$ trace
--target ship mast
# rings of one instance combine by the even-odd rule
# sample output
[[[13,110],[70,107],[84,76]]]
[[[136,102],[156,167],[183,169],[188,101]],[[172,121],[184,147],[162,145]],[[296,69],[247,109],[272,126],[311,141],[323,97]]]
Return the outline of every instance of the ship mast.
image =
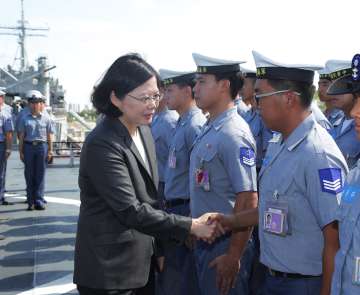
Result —
[[[0,35],[10,35],[18,37],[18,43],[20,47],[20,58],[15,58],[20,60],[20,72],[24,72],[28,65],[25,44],[26,37],[47,37],[47,35],[38,33],[28,33],[28,31],[37,32],[42,31],[40,32],[49,31],[49,27],[32,27],[28,26],[28,22],[25,20],[24,11],[24,0],[21,0],[21,18],[18,22],[18,26],[0,26]]]

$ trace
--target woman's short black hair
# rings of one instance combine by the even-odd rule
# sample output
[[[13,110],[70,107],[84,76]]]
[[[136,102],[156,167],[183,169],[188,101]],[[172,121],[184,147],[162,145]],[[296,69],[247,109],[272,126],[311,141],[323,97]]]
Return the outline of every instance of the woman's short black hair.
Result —
[[[158,74],[155,69],[142,58],[139,54],[132,53],[120,57],[111,65],[98,85],[94,87],[94,90],[91,96],[91,100],[98,113],[101,113],[111,117],[118,117],[122,115],[122,113],[117,107],[112,104],[110,97],[111,92],[114,91],[117,98],[122,99],[130,92],[155,76],[159,84],[160,79]]]

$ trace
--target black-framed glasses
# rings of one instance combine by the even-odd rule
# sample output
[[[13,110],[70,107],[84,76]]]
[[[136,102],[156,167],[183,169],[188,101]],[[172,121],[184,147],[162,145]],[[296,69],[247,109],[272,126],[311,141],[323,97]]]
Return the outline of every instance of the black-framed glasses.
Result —
[[[161,98],[161,94],[158,93],[152,96],[137,97],[132,95],[128,94],[127,95],[132,98],[143,103],[144,104],[148,104],[153,101],[153,102],[157,103],[156,104],[160,102]]]

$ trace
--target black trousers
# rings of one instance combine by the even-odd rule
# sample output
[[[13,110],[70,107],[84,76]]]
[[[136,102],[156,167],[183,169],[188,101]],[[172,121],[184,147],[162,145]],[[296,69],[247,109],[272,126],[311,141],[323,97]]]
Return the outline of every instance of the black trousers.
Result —
[[[155,293],[155,259],[152,259],[151,267],[150,268],[149,279],[147,283],[144,287],[138,289],[126,290],[113,290],[99,289],[95,289],[77,285],[77,290],[78,288],[79,295],[154,295]]]

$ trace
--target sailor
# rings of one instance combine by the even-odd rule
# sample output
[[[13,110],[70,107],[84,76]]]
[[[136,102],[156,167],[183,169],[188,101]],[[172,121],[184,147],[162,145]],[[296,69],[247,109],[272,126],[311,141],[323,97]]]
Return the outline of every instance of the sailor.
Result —
[[[165,198],[165,207],[168,212],[186,216],[190,216],[189,167],[190,151],[194,142],[206,120],[205,116],[202,112],[196,105],[193,94],[194,78],[194,72],[182,72],[163,69],[161,70],[164,87],[164,99],[167,103],[168,109],[178,112],[179,117],[170,143],[164,178],[165,182],[164,196]],[[165,259],[163,275],[164,289],[164,294],[199,294],[198,288],[195,265],[192,249],[184,245],[180,245],[173,248],[165,249]]]
[[[6,170],[7,160],[11,153],[12,138],[14,129],[11,113],[7,110],[4,106],[5,91],[0,90],[0,205],[10,205],[13,204],[5,200],[5,186]]]
[[[242,87],[239,93],[243,100],[249,107],[248,111],[244,112],[238,112],[249,125],[251,131],[256,142],[257,157],[256,162],[256,166],[258,171],[260,171],[261,166],[269,141],[273,137],[273,132],[266,127],[263,122],[259,114],[255,97],[254,87],[256,79],[256,71],[240,66],[244,82]]]
[[[44,97],[38,90],[29,90],[26,94],[31,112],[24,116],[19,123],[18,129],[19,135],[19,147],[20,159],[24,162],[25,166],[26,194],[27,194],[28,210],[44,210],[45,208],[44,191],[46,162],[52,158],[52,136],[54,132],[54,126],[49,116],[44,114],[43,107]]]
[[[331,295],[353,295],[360,294],[360,242],[359,244],[360,235],[360,160],[358,160],[357,165],[350,171],[345,184],[341,199],[341,204],[338,213],[340,240],[340,248],[336,256],[335,263],[335,267],[332,284]],[[352,72],[334,81],[331,85],[328,91],[328,95],[336,95],[349,94],[353,96],[354,103],[350,113],[355,122],[355,126],[360,126],[360,54],[356,54],[353,58],[351,66]],[[360,128],[356,129],[357,140],[360,141]]]
[[[283,64],[269,59],[257,52],[253,51],[257,72],[257,80],[255,86],[256,97],[259,102],[260,113],[267,127],[279,133],[270,142],[259,176],[259,208],[258,215],[261,255],[260,260],[268,269],[263,294],[320,294],[321,289],[325,295],[329,293],[334,258],[338,245],[338,233],[336,225],[336,211],[345,176],[348,170],[345,160],[329,133],[317,123],[310,109],[313,92],[312,85],[316,66]],[[265,221],[271,218],[270,224]]]
[[[331,130],[331,134],[342,152],[345,158],[350,169],[354,167],[357,161],[360,157],[360,141],[357,140],[355,128],[355,124],[354,120],[350,116],[350,112],[352,108],[354,103],[352,94],[341,94],[337,95],[332,95],[332,104],[337,108],[341,109],[345,115],[342,120],[339,127]],[[330,60],[326,63],[326,67],[330,73],[330,77],[332,81],[352,73],[351,65],[351,61],[335,60]]]
[[[164,89],[165,88],[161,87],[162,98],[159,103],[151,125],[151,129],[155,144],[157,161],[158,165],[159,181],[159,185],[158,190],[160,199],[164,201],[165,176],[164,176],[169,154],[169,148],[172,138],[173,138],[176,125],[179,116],[177,112],[173,110],[169,110],[167,106],[167,101],[164,97]],[[160,70],[159,74],[162,79],[166,75],[166,71]]]
[[[4,87],[0,87],[0,93],[3,93],[0,96],[0,109],[2,112],[6,112],[10,114],[10,116],[13,112],[12,107],[9,105],[5,103],[6,89]]]
[[[190,184],[191,214],[195,217],[207,212],[218,212],[225,213],[236,212],[257,207],[256,160],[256,144],[248,125],[238,114],[234,101],[242,86],[243,82],[240,70],[240,61],[232,61],[219,59],[193,53],[193,58],[197,66],[196,84],[194,89],[196,102],[200,109],[206,109],[209,113],[209,118],[201,133],[194,144],[190,160]],[[251,270],[253,255],[251,236],[251,228],[244,228],[242,232],[227,235],[217,240],[210,246],[198,241],[195,248],[195,255],[200,289],[202,295],[229,294],[249,294],[249,277]]]
[[[327,94],[328,87],[330,86],[331,82],[330,74],[328,69],[325,66],[325,68],[318,71],[319,75],[318,88],[318,94],[320,101],[324,103],[325,107],[324,114],[331,124],[333,128],[337,129],[343,120],[344,114],[340,109],[334,107],[332,103],[332,98],[331,96]]]

